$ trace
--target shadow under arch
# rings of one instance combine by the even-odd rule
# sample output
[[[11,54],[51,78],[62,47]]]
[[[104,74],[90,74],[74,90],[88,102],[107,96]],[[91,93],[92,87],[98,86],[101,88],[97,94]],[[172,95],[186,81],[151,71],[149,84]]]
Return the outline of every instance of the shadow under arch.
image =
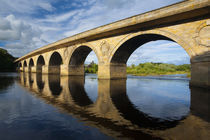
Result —
[[[49,88],[50,88],[51,93],[54,97],[58,97],[61,93],[63,89],[61,85],[60,76],[61,75],[48,75]]]
[[[93,104],[93,103],[89,97],[88,96],[85,90],[84,86],[85,80],[84,76],[73,76],[69,77],[69,90],[73,100],[75,103],[76,104],[83,107],[86,106]]]
[[[31,72],[31,67],[35,66],[34,65],[34,62],[32,58],[31,58],[29,62],[29,72]]]
[[[42,66],[46,65],[45,64],[45,61],[43,56],[41,55],[40,55],[37,60],[37,73],[42,73]]]
[[[90,53],[92,51],[96,54],[98,61],[99,59],[99,58],[96,51],[91,47],[87,45],[82,45],[78,47],[73,51],[73,54],[72,52],[71,56],[69,60],[69,75],[84,75],[85,71],[84,70],[84,63],[87,57]]]
[[[19,61],[18,66],[19,71],[22,66],[22,63],[20,62]]]
[[[181,46],[187,53],[190,57],[193,55],[192,49],[187,51],[187,47],[189,50],[189,47],[182,41],[181,40],[177,41],[177,38],[175,41],[175,37],[171,38],[164,35],[152,33],[147,33],[149,34],[143,34],[137,35],[133,37],[128,38],[128,39],[121,44],[115,49],[113,53],[114,55],[110,58],[110,62],[113,63],[126,64],[131,54],[138,48],[142,46],[142,45],[151,41],[163,40],[167,40],[170,41],[175,42]]]
[[[60,74],[61,69],[60,66],[62,63],[63,65],[63,61],[61,55],[56,51],[54,52],[53,53],[50,58],[49,63],[49,72],[47,73],[52,74]]]
[[[23,70],[24,72],[26,67],[27,69],[27,62],[25,60],[23,66]]]
[[[135,107],[129,99],[126,93],[126,79],[119,79],[117,80],[110,80],[110,96],[113,103],[117,109],[121,114],[122,117],[126,119],[131,121],[132,123],[137,125],[141,128],[149,128],[155,130],[163,130],[168,128],[172,128],[176,126],[181,120],[185,119],[185,116],[183,116],[178,120],[171,120],[173,121],[168,120],[164,120],[157,118],[151,117],[145,113],[143,112],[142,112],[136,108]]]

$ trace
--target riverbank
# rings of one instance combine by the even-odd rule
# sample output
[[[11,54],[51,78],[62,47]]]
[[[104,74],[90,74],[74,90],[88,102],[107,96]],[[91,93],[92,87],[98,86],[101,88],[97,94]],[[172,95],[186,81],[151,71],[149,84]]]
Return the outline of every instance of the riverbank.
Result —
[[[163,74],[147,74],[149,75],[141,74],[131,74],[129,75],[138,76],[157,76],[170,75],[182,74],[186,74],[187,79],[188,78],[191,78],[191,73],[165,73]],[[129,74],[128,72],[127,74]]]
[[[181,71],[177,71],[179,72],[172,72],[158,73],[147,73],[149,74],[143,73],[128,73],[128,72],[126,73],[134,76],[155,76],[168,75],[184,74],[186,74],[186,77],[190,78],[191,77],[191,73],[189,72]]]
[[[152,63],[148,62],[150,63],[144,63],[137,65],[132,64],[131,66],[127,66],[127,70],[126,68],[127,74],[138,76],[153,76],[168,75],[181,74],[185,74],[188,76],[186,77],[191,77],[191,73],[190,68],[191,70],[190,64],[177,65],[164,63]],[[97,73],[98,69],[98,65],[94,63],[93,63],[87,67],[85,67],[85,72],[88,73]]]

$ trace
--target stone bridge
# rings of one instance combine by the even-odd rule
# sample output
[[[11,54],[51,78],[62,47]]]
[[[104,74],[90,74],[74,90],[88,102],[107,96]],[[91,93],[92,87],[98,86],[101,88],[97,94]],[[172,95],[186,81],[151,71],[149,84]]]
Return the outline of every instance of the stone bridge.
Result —
[[[126,78],[126,63],[132,53],[142,45],[150,41],[163,40],[169,40],[178,43],[189,54],[191,61],[191,84],[194,85],[204,87],[210,87],[210,38],[209,34],[210,30],[210,6],[210,0],[189,0],[138,15],[103,26],[63,39],[38,49],[23,56],[16,60],[20,71],[52,74],[71,75],[84,75],[84,62],[86,58],[91,51],[94,51],[98,59],[98,79],[111,79]]]

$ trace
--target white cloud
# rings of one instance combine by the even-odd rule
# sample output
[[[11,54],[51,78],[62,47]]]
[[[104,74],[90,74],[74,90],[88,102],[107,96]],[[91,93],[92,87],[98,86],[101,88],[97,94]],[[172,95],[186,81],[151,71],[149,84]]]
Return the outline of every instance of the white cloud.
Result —
[[[89,64],[93,61],[95,62],[93,63],[98,63],[98,59],[95,53],[93,51],[91,52],[90,53],[87,57],[85,61],[85,64]]]
[[[145,44],[139,47],[130,57],[127,63],[128,65],[135,64],[143,63],[148,62],[153,62],[157,63],[160,62],[164,63],[181,64],[190,63],[190,59],[187,53],[181,46],[174,42],[170,41],[165,41],[161,40],[163,41],[153,41]]]
[[[132,0],[78,0],[72,1],[72,3],[68,1],[69,4],[63,5],[63,9],[59,9],[56,4],[54,8],[52,2],[58,2],[60,1],[44,0],[29,1],[27,0],[0,0],[0,45],[3,47],[8,49],[13,55],[17,56],[21,56],[31,51],[49,43],[51,43],[63,38],[109,23],[125,18],[145,12],[165,6],[182,0],[148,0],[146,1]],[[164,60],[164,57],[158,57],[156,55],[152,58],[147,57],[155,54],[162,54],[162,52],[166,52],[171,51],[177,52],[177,48],[172,46],[178,45],[170,42],[164,43],[159,42],[155,44],[155,42],[150,44],[146,47],[141,47],[141,51],[138,50],[133,54],[131,56],[130,62],[134,63],[142,57],[142,61],[145,60]],[[96,55],[95,57],[93,52],[88,56],[87,61],[91,62],[92,60],[97,61]],[[173,60],[178,61],[177,57],[174,56],[168,58],[168,60]],[[39,9],[47,11],[43,16]],[[33,14],[38,14],[38,17],[34,17]],[[3,46],[1,43],[2,41],[6,42]],[[63,1],[58,4],[62,5]],[[185,55],[182,59],[186,58]]]
[[[50,3],[42,2],[37,4],[39,5],[39,6],[44,9],[48,11],[53,11],[54,9],[54,8]]]
[[[21,14],[29,14],[34,13],[41,8],[42,9],[49,11],[51,11],[55,8],[51,5],[50,1],[52,0],[37,0],[33,1],[27,0],[0,0],[0,15],[16,14],[20,13]]]
[[[37,48],[37,44],[42,44],[43,40],[41,40],[41,35],[42,31],[40,29],[29,24],[24,21],[16,19],[14,15],[8,15],[8,16],[4,18],[0,17],[0,21],[3,21],[9,25],[8,27],[4,26],[0,26],[0,39],[1,41],[5,41],[7,43],[2,47],[9,50],[13,55],[18,56],[20,56],[16,54],[20,54],[22,55],[25,53],[27,53],[32,50]]]
[[[46,18],[38,20],[40,22],[62,22],[68,20],[70,19],[68,18],[70,18],[77,14],[80,10],[76,10],[74,11],[70,11],[66,13],[58,15],[57,14],[55,15],[46,16]]]

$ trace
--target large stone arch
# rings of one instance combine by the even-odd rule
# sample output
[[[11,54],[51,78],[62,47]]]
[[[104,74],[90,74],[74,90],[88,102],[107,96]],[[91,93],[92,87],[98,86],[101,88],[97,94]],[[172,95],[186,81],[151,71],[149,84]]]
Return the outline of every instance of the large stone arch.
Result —
[[[49,74],[60,74],[61,68],[60,68],[63,63],[63,60],[61,55],[58,51],[54,51],[51,55],[49,60],[48,71]]]
[[[87,57],[92,50],[96,55],[99,62],[100,60],[100,58],[95,48],[93,47],[89,44],[81,44],[79,45],[72,50],[70,55],[68,63],[69,67],[69,71],[68,69],[69,75],[84,75],[85,71],[84,73],[84,63]]]
[[[111,52],[111,54],[108,60],[108,66],[103,66],[103,70],[104,69],[109,69],[105,71],[109,72],[107,74],[104,72],[101,74],[100,74],[99,78],[103,78],[105,77],[113,79],[120,78],[126,78],[126,65],[127,61],[132,53],[138,48],[142,45],[151,41],[162,40],[168,40],[173,41],[180,45],[182,47],[183,47],[190,57],[192,57],[196,54],[195,53],[190,45],[185,42],[184,40],[172,33],[166,31],[160,30],[150,30],[152,31],[139,32],[133,33],[128,35],[121,40],[119,42],[114,48]],[[106,76],[103,77],[102,74]],[[102,69],[102,68],[98,68],[101,69]]]
[[[42,66],[46,65],[45,64],[45,60],[43,56],[44,55],[39,55],[37,60],[36,69],[37,72],[40,73],[42,72]]]
[[[195,51],[192,48],[189,43],[188,43],[181,38],[174,34],[167,31],[159,30],[150,30],[152,31],[139,32],[130,34],[126,36],[126,37],[119,41],[119,42],[114,48],[111,53],[111,57],[110,55],[108,62],[111,62],[111,64],[114,57],[115,57],[116,53],[125,43],[129,43],[129,41],[131,41],[136,38],[140,43],[141,40],[145,42],[143,42],[139,44],[135,44],[138,46],[131,52],[127,52],[133,54],[131,53],[137,49],[137,48],[146,43],[152,41],[161,40],[161,39],[165,40],[169,40],[175,42],[181,46],[187,53],[190,57],[191,58],[196,55]],[[154,36],[156,36],[157,37],[153,39]],[[140,39],[142,38],[141,37],[146,37],[144,38]],[[130,48],[128,47],[127,47],[128,49]],[[137,39],[138,38],[139,36],[139,39]],[[147,40],[142,40],[145,39]],[[148,38],[149,37],[151,38]]]

